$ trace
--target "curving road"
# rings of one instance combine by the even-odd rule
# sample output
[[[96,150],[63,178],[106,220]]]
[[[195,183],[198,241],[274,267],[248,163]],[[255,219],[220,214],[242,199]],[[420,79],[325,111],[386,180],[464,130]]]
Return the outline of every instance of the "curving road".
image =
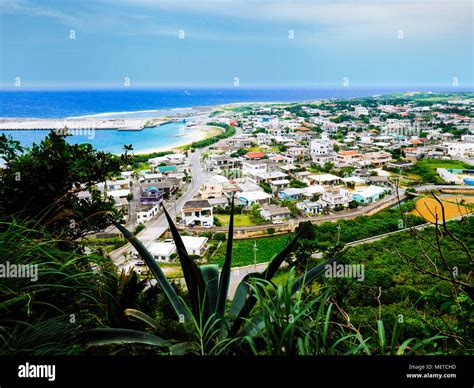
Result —
[[[203,168],[201,164],[201,157],[202,151],[198,149],[190,155],[190,163],[192,180],[180,198],[174,202],[166,204],[166,208],[172,217],[176,218],[176,214],[179,214],[185,202],[192,199],[197,193],[202,183],[209,175]],[[157,218],[147,223],[146,227],[137,235],[142,243],[147,247],[149,246],[167,230],[168,224],[163,212]],[[131,255],[136,250],[129,244],[128,244],[108,254],[114,261],[118,268],[126,270],[133,265],[133,261],[130,259]]]

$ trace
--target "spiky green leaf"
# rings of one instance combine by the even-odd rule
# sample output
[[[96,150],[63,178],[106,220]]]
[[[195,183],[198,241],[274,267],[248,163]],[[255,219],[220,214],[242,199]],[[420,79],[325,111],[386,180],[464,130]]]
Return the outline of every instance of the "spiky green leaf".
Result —
[[[158,282],[174,309],[179,318],[181,316],[188,317],[188,311],[185,307],[182,301],[178,296],[176,292],[171,285],[153,256],[134,235],[123,226],[118,223],[114,222],[114,224],[121,232],[124,236],[134,247],[143,259],[148,267],[149,267],[155,278]]]

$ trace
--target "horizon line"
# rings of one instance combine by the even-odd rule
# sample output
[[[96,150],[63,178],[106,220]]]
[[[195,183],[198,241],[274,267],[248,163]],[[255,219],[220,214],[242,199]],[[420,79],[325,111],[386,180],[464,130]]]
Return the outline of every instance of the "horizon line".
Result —
[[[289,90],[293,89],[310,90],[326,89],[351,90],[378,89],[382,90],[387,89],[400,89],[399,92],[416,92],[418,88],[428,92],[430,88],[464,92],[474,90],[474,85],[462,85],[454,86],[449,84],[439,83],[405,84],[351,84],[347,86],[331,83],[314,85],[310,84],[252,84],[235,86],[231,86],[227,84],[210,84],[206,85],[202,84],[187,85],[175,84],[138,84],[127,86],[112,84],[51,84],[47,85],[43,84],[32,84],[24,86],[5,85],[4,83],[0,83],[0,92],[25,91],[68,91],[109,90],[113,91],[124,90],[136,91],[143,90],[184,90],[188,89],[203,90],[207,89],[226,90],[236,90],[240,89],[247,90],[271,89]]]

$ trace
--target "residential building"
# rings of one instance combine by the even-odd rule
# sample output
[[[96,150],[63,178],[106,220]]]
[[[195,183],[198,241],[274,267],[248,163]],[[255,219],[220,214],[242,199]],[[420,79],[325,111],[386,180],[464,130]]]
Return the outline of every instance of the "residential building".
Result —
[[[322,204],[318,201],[317,201],[303,200],[305,201],[298,202],[296,205],[297,208],[302,211],[308,215],[315,215],[321,213],[323,208]]]
[[[241,161],[237,158],[234,158],[227,155],[210,155],[207,160],[207,168],[212,171],[230,170],[237,169],[240,165]]]
[[[176,253],[176,247],[174,243],[166,241],[167,242],[153,242],[148,248],[153,257],[158,261],[163,262],[171,262],[173,257]]]
[[[374,152],[368,152],[364,154],[363,153],[363,158],[369,161],[370,165],[378,167],[384,166],[393,159],[390,153],[385,151],[376,151]]]
[[[376,201],[387,192],[387,189],[377,186],[372,185],[370,186],[362,187],[358,188],[352,192],[352,199],[360,204],[366,204],[371,203]]]
[[[181,236],[182,240],[186,250],[188,254],[202,256],[204,253],[207,247],[206,246],[208,240],[209,239],[205,237],[187,236]]]
[[[279,180],[274,180],[269,183],[271,187],[273,192],[278,192],[285,189],[289,187],[289,185],[290,181],[287,179],[281,179]]]
[[[216,175],[204,181],[201,186],[199,192],[199,198],[206,199],[222,197],[224,194],[223,185],[230,181],[225,177],[220,175]]]
[[[160,206],[163,201],[163,192],[159,189],[156,187],[152,185],[150,185],[145,188],[140,190],[140,198],[139,200],[140,204],[150,205],[151,204]]]
[[[186,226],[194,226],[213,227],[213,210],[211,205],[208,200],[191,200],[186,202],[183,206],[181,213],[183,221]]]
[[[278,192],[278,197],[283,200],[296,200],[300,199],[304,192],[304,188],[291,188],[291,187]]]
[[[159,205],[157,204],[139,204],[137,208],[137,214],[136,212],[137,221],[138,223],[142,223],[148,221],[154,217],[159,213]]]
[[[272,221],[283,220],[289,218],[291,214],[288,208],[286,207],[282,207],[274,205],[266,205],[260,210],[260,214],[265,220]]]
[[[239,192],[236,195],[237,198],[245,204],[245,206],[250,206],[254,204],[268,204],[270,199],[272,196],[269,194],[261,190],[257,191]]]
[[[307,176],[303,179],[303,180],[307,182],[311,185],[317,184],[318,185],[333,185],[340,184],[341,182],[341,178],[335,175],[331,174],[311,174]]]
[[[245,175],[252,175],[260,173],[266,173],[267,171],[267,164],[263,162],[255,161],[243,161],[242,164],[242,174]]]
[[[362,156],[358,151],[354,150],[345,150],[343,151],[339,151],[336,158],[337,164],[340,166],[344,166],[353,165],[362,158]]]
[[[254,173],[253,177],[257,183],[265,182],[266,183],[270,183],[274,181],[281,180],[287,178],[287,174],[281,171],[270,171],[272,172],[262,173]]]
[[[322,195],[320,199],[322,203],[331,208],[338,206],[348,207],[352,199],[350,192],[346,189],[340,188],[334,187],[336,188],[331,188],[326,190]]]
[[[364,115],[368,115],[369,113],[368,109],[362,106],[356,106],[355,109],[355,115],[357,116]]]
[[[465,158],[469,158],[474,156],[474,143],[466,142],[461,142],[457,143],[451,142],[447,142],[443,144],[446,148],[446,154],[449,156],[454,157]]]

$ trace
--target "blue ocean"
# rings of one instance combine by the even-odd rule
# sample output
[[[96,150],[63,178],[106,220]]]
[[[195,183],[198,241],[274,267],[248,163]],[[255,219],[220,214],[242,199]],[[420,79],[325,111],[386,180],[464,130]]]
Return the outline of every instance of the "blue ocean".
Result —
[[[435,92],[462,91],[457,88],[360,88],[350,87],[328,88],[264,88],[248,89],[237,87],[226,89],[150,89],[76,90],[0,90],[0,118],[59,118],[95,115],[107,117],[144,117],[169,115],[177,109],[240,102],[297,102],[327,98],[346,98],[379,95],[405,91],[431,91]],[[150,128],[138,132],[96,131],[97,135],[94,139],[81,136],[69,136],[68,141],[72,143],[89,142],[99,149],[120,154],[124,144],[132,144],[137,151],[167,146],[173,146],[176,142],[183,125],[179,123],[171,123],[155,128]],[[40,141],[48,131],[4,131],[27,146]]]

